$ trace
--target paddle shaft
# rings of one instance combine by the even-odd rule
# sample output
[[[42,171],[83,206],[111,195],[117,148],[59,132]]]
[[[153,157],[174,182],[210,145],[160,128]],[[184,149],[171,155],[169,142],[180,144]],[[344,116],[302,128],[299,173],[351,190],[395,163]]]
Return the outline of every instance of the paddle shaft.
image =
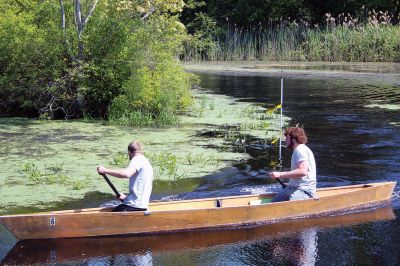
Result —
[[[121,196],[121,195],[109,179],[106,174],[101,174],[104,178],[108,184],[114,192],[118,198]]]
[[[281,184],[284,189],[286,186],[279,178],[278,178],[275,179]]]

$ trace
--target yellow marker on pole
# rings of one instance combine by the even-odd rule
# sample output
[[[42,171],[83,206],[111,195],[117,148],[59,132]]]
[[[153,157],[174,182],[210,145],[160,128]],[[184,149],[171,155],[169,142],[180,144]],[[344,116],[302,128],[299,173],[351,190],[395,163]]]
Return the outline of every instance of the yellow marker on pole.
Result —
[[[270,114],[274,113],[277,109],[281,109],[282,108],[282,104],[279,104],[274,107],[270,108],[266,110],[266,113]]]
[[[278,142],[279,139],[280,141],[280,136],[271,141],[271,144],[274,145]]]

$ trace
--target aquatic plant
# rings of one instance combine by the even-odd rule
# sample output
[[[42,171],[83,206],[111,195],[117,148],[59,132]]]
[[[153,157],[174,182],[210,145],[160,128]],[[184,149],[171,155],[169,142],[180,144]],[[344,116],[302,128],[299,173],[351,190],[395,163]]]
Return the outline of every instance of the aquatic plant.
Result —
[[[215,104],[213,100],[210,100],[209,104],[209,108],[210,110],[214,110],[215,108]]]
[[[203,117],[206,109],[205,106],[206,106],[205,103],[202,104],[201,105],[197,99],[194,104],[190,107],[187,113],[189,116],[196,117]]]
[[[110,164],[120,168],[125,168],[129,163],[129,159],[127,153],[128,152],[117,152],[114,156],[113,154],[112,162],[111,160]]]
[[[186,153],[184,164],[195,165],[207,166],[210,165],[218,165],[222,159],[221,158],[221,157],[214,154],[210,154],[206,155],[203,153],[201,153],[195,154],[191,152],[187,154]]]
[[[52,167],[46,168],[45,166],[44,172],[40,171],[36,165],[37,164],[35,164],[31,162],[27,162],[23,164],[21,168],[22,172],[26,175],[28,179],[31,184],[53,184],[57,183],[62,184],[66,184],[69,179],[69,178],[64,172],[62,168],[62,166]]]
[[[35,183],[40,182],[42,178],[42,173],[38,170],[36,165],[34,163],[28,162],[26,164],[25,162],[21,168],[21,169],[27,176],[29,181]]]
[[[166,153],[161,152],[163,153],[150,154],[146,154],[147,157],[150,161],[153,167],[154,173],[155,171],[155,178],[157,179],[172,180],[179,179],[184,177],[184,175],[180,174],[178,174],[178,168],[177,157],[173,154],[168,152]]]
[[[90,186],[91,185],[90,178],[88,176],[83,180],[77,180],[72,182],[72,186],[71,184],[73,190],[81,190],[86,188]]]
[[[153,126],[178,125],[179,121],[179,117],[176,114],[163,110],[159,113],[157,115],[151,112],[147,111],[140,110],[136,110],[119,116],[110,115],[108,123],[109,125],[113,125],[130,127]]]
[[[66,175],[62,164],[56,166],[44,167],[44,171],[39,170],[36,164],[32,162],[27,162],[22,165],[21,169],[24,174],[28,177],[29,183],[31,185],[38,185],[43,184],[48,185],[55,184],[59,184],[71,186],[72,190],[81,190],[87,188],[91,185],[91,180],[89,175],[85,175],[85,179],[81,180],[73,180],[70,176]]]

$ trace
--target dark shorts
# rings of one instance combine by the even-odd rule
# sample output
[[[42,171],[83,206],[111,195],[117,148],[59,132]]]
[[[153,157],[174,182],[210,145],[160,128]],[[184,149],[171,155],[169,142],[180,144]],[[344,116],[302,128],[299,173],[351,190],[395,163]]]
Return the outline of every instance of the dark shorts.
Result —
[[[272,202],[277,202],[293,200],[297,200],[313,198],[314,197],[314,193],[287,186],[283,189],[277,194],[272,198]]]
[[[140,208],[134,207],[124,204],[121,204],[119,205],[112,210],[112,212],[122,212],[139,211],[146,211],[147,209]]]

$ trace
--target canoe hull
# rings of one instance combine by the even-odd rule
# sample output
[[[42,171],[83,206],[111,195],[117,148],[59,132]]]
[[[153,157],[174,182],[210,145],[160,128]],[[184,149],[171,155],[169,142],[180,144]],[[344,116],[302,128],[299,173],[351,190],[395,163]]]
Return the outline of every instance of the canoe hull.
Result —
[[[319,199],[313,199],[264,204],[260,205],[249,205],[249,201],[272,196],[272,194],[244,196],[170,202],[151,203],[148,212],[135,212],[115,213],[109,212],[109,209],[88,209],[20,215],[0,216],[0,221],[19,239],[34,239],[57,238],[84,237],[112,235],[157,233],[220,227],[227,227],[247,224],[270,223],[299,218],[321,216],[329,214],[347,212],[356,209],[368,208],[389,203],[395,186],[394,182],[372,184],[322,189],[318,190]]]
[[[94,257],[114,257],[125,254],[133,254],[137,253],[141,254],[145,250],[150,250],[153,252],[168,252],[186,249],[200,249],[218,245],[232,244],[245,241],[249,243],[259,243],[262,241],[280,239],[284,236],[290,236],[304,230],[310,232],[316,227],[323,229],[351,226],[364,223],[370,223],[379,221],[392,220],[396,217],[391,206],[388,206],[367,211],[335,216],[327,216],[315,218],[298,219],[277,223],[246,227],[241,227],[237,230],[224,229],[218,230],[196,230],[188,232],[183,232],[171,234],[166,234],[138,236],[126,236],[122,237],[114,236],[101,237],[75,238],[51,239],[39,241],[35,240],[29,240],[21,241],[10,250],[2,262],[5,265],[18,265],[49,264],[49,257],[52,264],[61,263],[70,263],[74,261],[90,260]]]

